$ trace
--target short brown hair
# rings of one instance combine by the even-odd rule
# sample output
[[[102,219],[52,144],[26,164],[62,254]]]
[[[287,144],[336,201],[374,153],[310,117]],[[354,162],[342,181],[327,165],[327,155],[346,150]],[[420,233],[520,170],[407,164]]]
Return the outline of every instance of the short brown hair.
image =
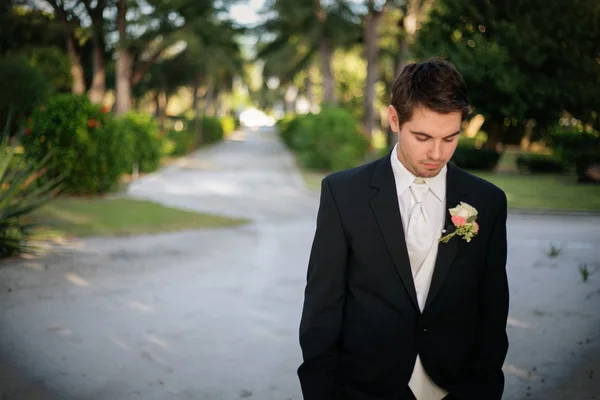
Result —
[[[393,86],[391,104],[397,110],[400,126],[410,120],[416,108],[423,107],[442,114],[447,114],[453,112],[461,112],[463,121],[470,111],[467,88],[462,76],[452,64],[438,57],[434,57],[424,62],[408,64],[396,79]]]

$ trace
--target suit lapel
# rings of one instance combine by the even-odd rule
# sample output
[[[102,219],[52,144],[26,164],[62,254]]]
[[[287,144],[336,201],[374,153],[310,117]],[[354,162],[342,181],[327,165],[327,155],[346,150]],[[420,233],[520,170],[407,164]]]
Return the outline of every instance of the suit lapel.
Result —
[[[423,312],[425,312],[432,302],[439,291],[457,253],[458,249],[459,237],[454,237],[447,243],[438,242],[438,251],[430,287]],[[460,201],[464,201],[466,196],[460,184],[459,171],[455,166],[449,163],[448,166],[446,181],[446,194],[445,217],[444,228],[446,231],[443,235],[453,232],[455,228],[451,220],[451,216],[448,210],[458,205]]]
[[[388,156],[381,159],[377,165],[372,178],[371,185],[379,189],[371,201],[371,206],[393,260],[396,269],[413,304],[417,311],[419,310],[415,287],[403,229],[402,220],[399,208],[396,187],[390,160],[390,153]]]

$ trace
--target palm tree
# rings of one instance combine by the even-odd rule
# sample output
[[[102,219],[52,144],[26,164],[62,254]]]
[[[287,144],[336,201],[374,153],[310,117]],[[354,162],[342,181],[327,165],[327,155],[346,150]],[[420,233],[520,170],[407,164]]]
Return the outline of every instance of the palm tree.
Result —
[[[271,18],[257,28],[257,32],[264,33],[275,37],[258,52],[257,58],[267,60],[267,72],[276,73],[283,83],[288,83],[297,74],[307,68],[313,61],[316,55],[319,55],[324,103],[336,104],[335,87],[335,82],[331,66],[333,54],[336,49],[355,42],[359,34],[357,21],[353,11],[347,0],[338,0],[325,3],[320,0],[278,0],[270,2],[265,10],[265,14],[272,14]],[[275,67],[270,67],[270,62],[275,62]]]

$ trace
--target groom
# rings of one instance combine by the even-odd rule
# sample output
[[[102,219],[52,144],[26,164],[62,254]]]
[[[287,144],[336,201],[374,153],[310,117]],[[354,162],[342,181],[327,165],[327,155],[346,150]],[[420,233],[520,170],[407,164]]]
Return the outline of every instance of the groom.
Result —
[[[365,165],[330,175],[323,180],[315,235],[309,260],[304,305],[300,329],[300,340],[304,361],[297,371],[305,400],[434,400],[449,399],[472,400],[500,400],[504,389],[503,364],[508,347],[506,328],[509,300],[506,269],[507,247],[506,234],[507,198],[499,188],[448,163],[456,149],[461,125],[469,110],[467,90],[462,77],[451,64],[439,59],[432,59],[426,62],[408,65],[394,83],[388,120],[399,141],[387,156]]]

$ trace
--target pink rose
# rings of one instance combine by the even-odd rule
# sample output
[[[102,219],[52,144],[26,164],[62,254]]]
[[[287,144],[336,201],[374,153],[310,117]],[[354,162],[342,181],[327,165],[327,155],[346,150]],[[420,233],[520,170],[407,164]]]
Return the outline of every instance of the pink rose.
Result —
[[[466,223],[466,219],[464,217],[456,215],[452,216],[451,220],[455,225],[459,227],[462,226]]]
[[[474,232],[475,234],[478,233],[479,229],[479,225],[475,222],[473,222],[474,228]]]

